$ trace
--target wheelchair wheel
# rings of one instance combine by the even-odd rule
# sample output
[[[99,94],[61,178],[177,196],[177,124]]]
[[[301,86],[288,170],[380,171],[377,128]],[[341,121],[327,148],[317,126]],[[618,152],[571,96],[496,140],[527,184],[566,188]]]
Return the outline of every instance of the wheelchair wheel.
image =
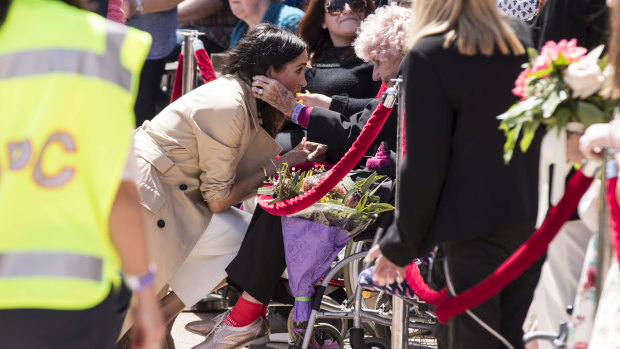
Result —
[[[339,332],[343,338],[345,337],[349,327],[348,324],[348,319],[329,318],[331,319],[317,319],[317,323],[319,320],[322,323],[328,324],[339,330]],[[287,329],[290,335],[292,333],[294,325],[294,306],[290,312],[287,321]],[[323,301],[336,305],[338,305],[338,303],[329,297],[324,295]]]
[[[338,344],[339,348],[344,348],[344,342],[343,338],[338,330],[333,326],[325,323],[321,323],[314,326],[313,333],[313,341],[315,341],[319,348],[321,348],[331,343],[334,344]]]
[[[369,337],[364,339],[364,343],[367,349],[389,349],[391,348],[389,342],[386,341],[380,338],[374,337]]]
[[[345,285],[345,289],[348,299],[354,299],[357,285],[358,277],[362,270],[363,266],[363,260],[359,260],[348,264],[344,269],[343,277]],[[360,252],[369,250],[372,240],[363,240],[357,241],[349,240],[346,245],[344,255],[345,257]],[[375,309],[375,304],[379,293],[365,290],[364,289],[362,297],[362,309]],[[371,336],[376,336],[376,332],[375,328],[377,325],[373,322],[363,322],[362,325],[366,333]]]

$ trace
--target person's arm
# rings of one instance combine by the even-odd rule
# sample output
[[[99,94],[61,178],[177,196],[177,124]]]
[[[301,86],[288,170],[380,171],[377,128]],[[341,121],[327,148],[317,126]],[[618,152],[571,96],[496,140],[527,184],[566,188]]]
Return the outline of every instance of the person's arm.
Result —
[[[311,142],[302,141],[297,147],[271,163],[266,164],[247,177],[238,179],[235,178],[238,161],[242,156],[241,151],[245,127],[249,127],[249,118],[244,107],[231,102],[230,106],[223,103],[217,106],[217,111],[207,106],[192,112],[193,121],[197,127],[196,137],[199,163],[202,170],[200,177],[200,188],[204,199],[210,211],[215,213],[223,211],[247,198],[256,189],[263,183],[265,176],[273,176],[279,166],[286,161],[290,166],[325,156],[325,147]]]
[[[142,11],[138,14],[137,7],[137,0],[123,0],[122,9],[128,19],[139,14],[144,14],[169,10],[177,6],[182,0],[140,0],[143,7]]]
[[[264,172],[262,168],[253,174],[233,184],[228,195],[225,199],[217,201],[211,201],[207,202],[210,211],[216,213],[225,210],[247,198],[255,190],[263,184],[266,176],[273,176],[276,172],[276,168],[279,168],[285,162],[292,166],[293,165],[305,162],[309,160],[312,161],[320,156],[321,150],[315,150],[322,145],[314,144],[314,147],[310,147],[310,142],[301,142],[298,146],[282,156],[274,160],[272,164],[264,167]],[[313,152],[308,149],[315,149]]]
[[[178,4],[178,20],[180,24],[186,24],[193,21],[201,19],[216,13],[224,7],[222,0],[185,0]]]
[[[402,67],[406,100],[405,122],[406,126],[406,156],[403,160],[400,171],[399,209],[396,213],[395,220],[380,243],[380,250],[387,259],[400,266],[408,265],[414,257],[424,255],[429,252],[421,244],[429,232],[438,206],[448,168],[452,143],[451,135],[453,130],[455,113],[450,106],[450,103],[441,86],[440,81],[430,60],[422,53],[410,50]]]
[[[146,246],[145,232],[139,202],[139,195],[133,181],[123,180],[120,185],[111,210],[109,221],[110,236],[120,258],[123,272],[127,275],[144,275],[149,272],[149,261]],[[132,309],[134,321],[132,339],[134,348],[160,348],[164,335],[163,320],[156,297],[156,291],[151,285],[133,293],[137,300],[135,307]]]
[[[337,159],[343,156],[349,149],[357,138],[379,104],[379,100],[372,100],[362,111],[349,116],[321,108],[313,108],[309,116],[307,126],[307,134],[308,140],[319,143],[327,144],[329,146],[328,153],[328,158],[333,158]],[[380,142],[393,137],[396,135],[397,113],[398,108],[395,106],[389,116],[370,148],[374,149]]]

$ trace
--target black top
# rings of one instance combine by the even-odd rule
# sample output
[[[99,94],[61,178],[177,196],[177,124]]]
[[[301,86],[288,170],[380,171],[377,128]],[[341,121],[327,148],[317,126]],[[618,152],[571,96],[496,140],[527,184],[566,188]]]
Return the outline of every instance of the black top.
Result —
[[[609,26],[608,21],[609,11],[605,0],[547,0],[542,6],[539,14],[532,24],[534,31],[534,43],[536,48],[540,49],[547,41],[551,40],[556,42],[562,39],[568,39],[577,38],[577,44],[590,50],[601,44],[606,44],[609,31]]]
[[[479,237],[501,229],[516,234],[532,234],[537,212],[538,161],[540,138],[535,139],[526,155],[517,150],[509,166],[503,163],[503,146],[505,139],[496,116],[507,110],[517,100],[511,91],[524,63],[528,61],[525,55],[463,56],[454,47],[443,49],[444,35],[424,37],[408,53],[401,64],[405,93],[406,153],[400,171],[400,208],[393,223],[380,243],[383,254],[394,263],[403,266],[411,262],[412,258],[425,255],[438,243]],[[530,34],[525,25],[515,21],[521,41],[527,46],[531,46]]]
[[[306,70],[307,90],[311,93],[319,93],[328,96],[345,94],[354,98],[373,98],[378,91],[381,83],[372,81],[373,64],[369,62],[364,62],[353,53],[346,58],[342,59],[343,54],[353,49],[350,47],[331,47],[319,61],[313,63],[313,68]]]
[[[350,148],[359,135],[378,105],[379,100],[373,100],[362,111],[349,116],[334,111],[316,107],[312,109],[307,126],[307,137],[309,141],[321,143],[328,145],[326,162],[331,163],[337,163]],[[386,150],[391,150],[395,148],[396,143],[397,113],[398,108],[396,104],[378,135],[373,143],[369,148],[367,154],[374,155],[378,146],[381,141],[386,141]]]

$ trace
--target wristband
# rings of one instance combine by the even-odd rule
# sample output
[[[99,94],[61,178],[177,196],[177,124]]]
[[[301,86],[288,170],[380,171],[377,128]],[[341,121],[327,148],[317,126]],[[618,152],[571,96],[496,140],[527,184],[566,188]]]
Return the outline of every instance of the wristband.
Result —
[[[128,288],[134,292],[137,292],[145,289],[152,285],[155,279],[155,274],[156,268],[154,263],[149,264],[148,272],[141,275],[132,275],[124,274],[123,277],[125,283]]]
[[[291,120],[296,124],[298,124],[298,118],[300,113],[302,109],[306,107],[305,105],[301,104],[297,104],[292,114]]]

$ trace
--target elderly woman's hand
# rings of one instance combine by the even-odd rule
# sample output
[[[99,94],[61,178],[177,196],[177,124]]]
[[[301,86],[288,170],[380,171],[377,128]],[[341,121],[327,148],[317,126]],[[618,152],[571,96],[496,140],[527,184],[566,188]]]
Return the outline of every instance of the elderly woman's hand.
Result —
[[[300,94],[296,97],[301,100],[304,105],[314,107],[320,107],[328,110],[331,104],[332,98],[329,97],[322,94],[308,93]]]
[[[283,113],[287,118],[291,118],[294,110],[298,103],[293,93],[277,80],[261,75],[253,76],[252,91],[255,98],[260,99],[266,102]]]

